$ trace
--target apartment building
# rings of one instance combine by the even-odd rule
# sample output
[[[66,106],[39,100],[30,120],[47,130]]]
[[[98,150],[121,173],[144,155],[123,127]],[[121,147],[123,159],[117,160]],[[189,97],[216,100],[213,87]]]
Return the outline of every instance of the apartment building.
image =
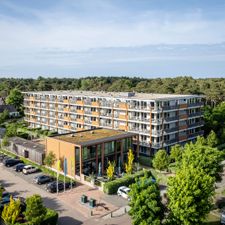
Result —
[[[32,128],[41,128],[56,131],[60,134],[87,129],[102,128],[106,128],[127,131],[139,134],[140,154],[145,155],[152,155],[157,150],[163,148],[169,150],[171,146],[178,143],[182,144],[195,139],[199,135],[203,135],[202,125],[203,127],[202,110],[203,105],[202,96],[194,95],[149,94],[129,92],[101,92],[79,91],[46,91],[44,92],[24,92],[25,119]]]

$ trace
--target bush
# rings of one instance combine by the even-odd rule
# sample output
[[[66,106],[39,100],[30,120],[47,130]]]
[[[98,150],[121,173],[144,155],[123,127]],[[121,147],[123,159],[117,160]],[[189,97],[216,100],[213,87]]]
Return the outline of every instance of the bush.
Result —
[[[152,158],[149,156],[144,156],[140,155],[139,158],[139,163],[142,165],[150,167],[152,166]]]
[[[42,221],[41,225],[56,225],[58,220],[58,213],[55,211],[51,209],[47,208],[47,212],[43,222]]]
[[[115,194],[120,186],[128,186],[133,183],[135,182],[135,178],[141,177],[144,176],[144,173],[147,172],[149,177],[153,174],[150,173],[152,172],[148,170],[143,170],[131,175],[125,175],[124,177],[115,179],[116,180],[110,181],[104,184],[104,190],[103,188],[104,193],[109,194]]]

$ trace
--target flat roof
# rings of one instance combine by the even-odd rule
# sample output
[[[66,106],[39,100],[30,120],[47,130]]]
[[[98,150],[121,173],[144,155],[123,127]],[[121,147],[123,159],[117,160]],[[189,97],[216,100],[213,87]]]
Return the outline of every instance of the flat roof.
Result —
[[[23,146],[23,147],[28,149],[32,149],[38,152],[43,153],[45,152],[45,146],[41,144],[33,142],[29,140],[18,137],[11,137],[10,139],[9,137],[9,142],[11,142],[17,145]]]
[[[179,99],[186,98],[201,97],[205,97],[201,95],[192,95],[172,94],[168,94],[148,93],[126,92],[114,92],[94,91],[86,91],[74,90],[72,91],[38,91],[22,92],[26,94],[39,95],[48,95],[67,96],[84,97],[107,98],[115,98],[139,100],[156,100]]]
[[[121,139],[134,136],[134,135],[138,135],[134,133],[117,130],[109,129],[103,129],[99,128],[99,129],[86,130],[72,133],[66,134],[56,135],[49,137],[55,139],[67,142],[78,145],[85,146],[91,145],[99,143],[107,142],[112,141],[117,139]]]

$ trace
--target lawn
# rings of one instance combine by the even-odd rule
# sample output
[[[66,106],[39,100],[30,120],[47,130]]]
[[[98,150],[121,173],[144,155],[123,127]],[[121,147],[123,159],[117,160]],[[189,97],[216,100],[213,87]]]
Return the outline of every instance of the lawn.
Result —
[[[220,218],[216,216],[214,216],[214,215],[210,213],[207,218],[207,221],[203,224],[206,225],[220,225]]]

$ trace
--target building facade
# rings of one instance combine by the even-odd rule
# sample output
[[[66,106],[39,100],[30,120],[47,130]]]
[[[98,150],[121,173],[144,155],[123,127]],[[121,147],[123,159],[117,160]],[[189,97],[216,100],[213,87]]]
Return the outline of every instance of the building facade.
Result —
[[[137,141],[137,134],[117,130],[109,129],[99,129],[79,131],[78,132],[51,136],[46,138],[46,154],[49,154],[49,152],[53,152],[58,160],[60,160],[61,170],[63,171],[64,164],[64,159],[67,159],[67,174],[73,177],[76,176],[95,174],[100,176],[104,174],[108,166],[108,162],[115,162],[115,166],[116,168],[120,167],[122,170],[123,163],[127,161],[127,153],[129,149],[133,149],[133,145],[135,138]],[[135,154],[138,157],[139,152],[137,147]],[[57,161],[53,167],[57,170]]]
[[[59,133],[65,133],[87,129],[99,128],[107,128],[139,133],[140,154],[145,155],[150,155],[160,148],[164,148],[169,150],[171,146],[178,143],[182,144],[195,139],[199,135],[203,135],[202,125],[203,127],[202,110],[203,105],[202,96],[194,95],[149,94],[128,92],[129,93],[107,92],[73,91],[51,91],[47,92],[24,92],[25,120],[34,128],[39,128],[57,131]]]

